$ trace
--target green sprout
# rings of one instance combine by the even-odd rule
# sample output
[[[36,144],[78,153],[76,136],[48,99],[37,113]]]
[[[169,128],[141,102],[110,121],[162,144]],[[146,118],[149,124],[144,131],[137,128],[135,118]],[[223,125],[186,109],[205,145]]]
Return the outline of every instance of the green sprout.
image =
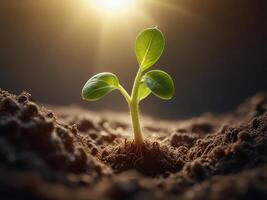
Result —
[[[95,101],[100,99],[107,94],[114,90],[119,90],[126,100],[128,104],[130,111],[132,121],[132,125],[134,134],[134,140],[135,144],[139,144],[143,143],[143,137],[140,124],[139,115],[139,103],[144,99],[150,95],[151,93],[160,98],[166,100],[172,99],[175,90],[173,81],[169,74],[163,71],[159,70],[152,70],[145,73],[145,71],[155,64],[160,57],[164,49],[165,44],[164,37],[161,31],[156,27],[152,28],[148,28],[144,30],[137,36],[135,44],[135,52],[139,67],[138,71],[135,78],[132,90],[131,95],[121,86],[117,77],[117,76],[109,72],[105,72],[101,73],[95,75],[86,82],[83,88],[81,93],[82,99],[89,101]]]

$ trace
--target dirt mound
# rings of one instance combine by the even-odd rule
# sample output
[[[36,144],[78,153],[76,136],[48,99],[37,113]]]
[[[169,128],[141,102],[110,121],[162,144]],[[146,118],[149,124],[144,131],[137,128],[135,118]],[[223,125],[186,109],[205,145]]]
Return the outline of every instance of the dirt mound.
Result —
[[[160,144],[159,142],[155,141],[146,140],[141,146],[137,146],[131,141],[126,140],[119,145],[114,147],[109,147],[103,150],[101,159],[108,164],[113,168],[115,173],[117,173],[132,169],[134,169],[140,172],[145,175],[150,176],[154,176],[162,174],[172,173],[176,172],[180,170],[184,164],[184,162],[176,151],[175,151],[169,146]]]
[[[262,116],[252,119],[246,124],[235,128],[225,127],[217,133],[208,135],[196,141],[194,145],[191,147],[187,154],[189,162],[184,169],[191,177],[202,180],[217,174],[223,174],[236,173],[246,169],[250,169],[267,163],[267,126],[266,124],[267,114],[263,114]]]
[[[108,170],[98,161],[86,152],[89,150],[79,141],[77,136],[78,132],[75,126],[71,126],[63,123],[56,119],[56,118],[52,112],[43,108],[34,103],[30,95],[24,92],[18,96],[14,96],[4,91],[1,91],[0,96],[0,146],[1,164],[5,163],[7,165],[16,168],[34,169],[43,172],[41,169],[46,169],[62,172],[79,174],[82,173],[86,173],[92,177],[96,177],[103,174],[107,173]]]
[[[257,168],[253,170],[243,172],[243,173],[236,174],[222,177],[223,176],[217,176],[211,179],[199,184],[194,186],[189,190],[183,194],[180,199],[190,200],[189,199],[201,200],[203,199],[208,200],[213,199],[220,200],[224,200],[226,197],[232,199],[258,199],[256,200],[266,199],[267,193],[267,172],[266,174],[267,167]]]
[[[136,147],[129,137],[132,136],[130,123],[125,113],[96,112],[88,111],[78,107],[51,107],[53,112],[35,103],[30,94],[24,92],[17,96],[1,90],[0,96],[0,199],[15,199],[19,197],[30,199],[127,199],[162,199],[170,198],[189,199],[220,199],[224,198],[237,199],[266,199],[267,172],[267,94],[259,94],[248,100],[235,111],[224,115],[217,116],[210,113],[191,119],[168,122],[159,120],[155,124],[155,120],[144,116],[144,132],[147,139],[143,145]]]

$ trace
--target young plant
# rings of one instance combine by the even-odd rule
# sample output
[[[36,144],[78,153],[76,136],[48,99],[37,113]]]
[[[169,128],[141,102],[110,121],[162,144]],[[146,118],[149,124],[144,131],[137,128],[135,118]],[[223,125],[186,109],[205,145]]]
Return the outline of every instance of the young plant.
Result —
[[[148,96],[152,93],[156,96],[162,99],[167,100],[172,98],[174,94],[174,84],[172,79],[169,74],[163,71],[159,70],[152,70],[145,73],[145,71],[155,64],[160,57],[164,49],[165,44],[164,37],[161,31],[156,27],[154,28],[149,28],[144,30],[137,36],[135,44],[135,52],[139,67],[138,71],[135,78],[132,90],[131,95],[121,86],[117,77],[117,76],[109,72],[105,72],[101,73],[95,75],[86,82],[83,88],[81,93],[82,99],[89,101],[95,101],[100,99],[107,94],[114,90],[119,90],[124,97],[128,104],[130,111],[132,121],[132,125],[134,134],[134,140],[137,145],[143,143],[143,137],[140,125],[139,114],[139,103]]]

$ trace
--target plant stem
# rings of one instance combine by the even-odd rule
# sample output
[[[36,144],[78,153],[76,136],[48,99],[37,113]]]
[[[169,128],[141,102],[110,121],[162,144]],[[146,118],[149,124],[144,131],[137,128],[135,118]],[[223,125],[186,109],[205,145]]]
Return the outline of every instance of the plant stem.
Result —
[[[126,100],[129,106],[130,106],[131,102],[131,98],[126,90],[119,84],[118,88],[119,90]]]
[[[139,69],[135,78],[131,96],[131,103],[129,106],[132,120],[132,124],[134,133],[134,139],[136,144],[140,144],[143,143],[143,137],[140,125],[139,114],[139,108],[138,91],[139,87],[142,76],[142,72],[140,68]]]
[[[133,87],[131,97],[128,93],[120,84],[118,87],[119,90],[126,100],[128,104],[130,111],[132,121],[132,125],[134,134],[134,138],[135,144],[142,144],[143,142],[143,137],[140,124],[139,113],[139,108],[138,91],[140,83],[142,76],[142,71],[139,69],[136,76]]]
[[[132,121],[132,125],[134,133],[134,138],[135,144],[142,144],[143,142],[143,136],[141,130],[139,116],[139,108],[138,103],[133,103],[128,107],[130,108],[130,112]]]

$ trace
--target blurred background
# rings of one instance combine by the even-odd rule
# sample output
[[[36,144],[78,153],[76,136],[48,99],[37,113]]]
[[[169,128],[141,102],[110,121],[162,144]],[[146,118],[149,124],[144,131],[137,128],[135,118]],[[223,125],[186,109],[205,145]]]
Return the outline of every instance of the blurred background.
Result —
[[[141,103],[142,112],[153,116],[171,119],[184,118],[197,115],[209,111],[220,113],[230,111],[246,98],[258,92],[267,90],[267,4],[265,0],[129,0],[106,2],[110,0],[1,0],[0,5],[0,88],[4,89],[17,94],[24,90],[30,92],[37,101],[55,105],[79,104],[89,109],[109,109],[117,111],[127,110],[127,105],[117,91],[110,94],[100,101],[96,102],[83,102],[80,97],[80,90],[89,77],[98,72],[109,71],[118,75],[122,84],[130,91],[137,68],[137,64],[134,53],[134,43],[136,35],[143,29],[157,25],[164,33],[166,40],[166,48],[160,60],[154,67],[167,71],[173,76],[176,86],[175,97],[170,101],[164,101],[151,96]]]

